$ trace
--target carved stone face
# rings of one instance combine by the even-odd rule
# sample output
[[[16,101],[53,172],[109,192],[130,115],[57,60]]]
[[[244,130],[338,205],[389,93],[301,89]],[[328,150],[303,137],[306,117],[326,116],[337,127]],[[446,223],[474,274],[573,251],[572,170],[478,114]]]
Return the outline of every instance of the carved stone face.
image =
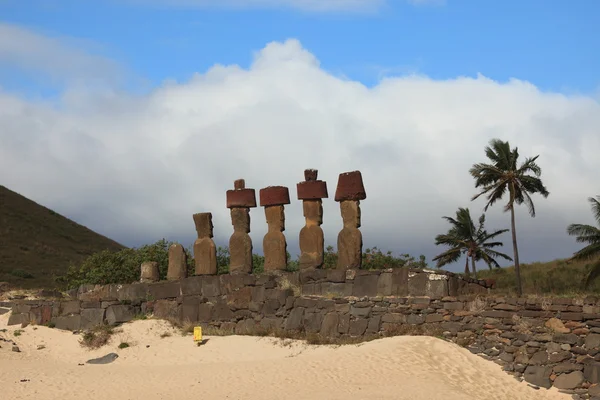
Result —
[[[284,206],[270,206],[265,208],[265,213],[266,219],[270,229],[274,230],[285,231],[285,219]]]
[[[349,228],[359,228],[361,225],[361,214],[360,210],[359,201],[347,200],[349,201],[343,201],[340,203],[341,213],[344,225],[344,227]]]
[[[207,238],[205,237],[212,238],[213,236],[213,232],[212,213],[198,213],[193,216],[196,227],[196,230],[199,238]]]
[[[231,212],[232,224],[236,232],[241,232],[250,233],[250,216],[248,208],[236,208],[231,208]]]
[[[303,212],[306,219],[316,223],[317,225],[321,225],[323,220],[323,215],[322,200],[307,200],[303,202]]]

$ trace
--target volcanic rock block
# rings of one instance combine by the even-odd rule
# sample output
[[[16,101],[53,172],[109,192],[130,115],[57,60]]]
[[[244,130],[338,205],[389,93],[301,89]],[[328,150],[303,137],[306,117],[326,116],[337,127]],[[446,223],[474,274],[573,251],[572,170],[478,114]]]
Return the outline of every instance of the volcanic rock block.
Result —
[[[198,213],[193,215],[194,220],[198,237],[194,243],[193,250],[194,248],[195,275],[217,275],[217,269],[216,246],[213,240],[213,231],[212,214],[208,212],[206,213]]]
[[[362,263],[362,234],[358,228],[361,226],[360,220],[361,216],[360,207],[360,200],[366,199],[366,193],[364,188],[360,171],[355,171],[340,174],[336,191],[335,200],[339,202],[344,226],[338,236],[338,258],[337,269],[343,269],[360,268]]]

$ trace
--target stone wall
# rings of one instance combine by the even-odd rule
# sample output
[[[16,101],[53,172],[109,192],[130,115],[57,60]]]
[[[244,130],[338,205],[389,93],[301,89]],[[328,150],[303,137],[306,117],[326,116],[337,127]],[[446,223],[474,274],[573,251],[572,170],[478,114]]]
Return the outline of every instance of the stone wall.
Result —
[[[83,286],[69,299],[50,301],[19,301],[13,305],[10,324],[30,323],[51,324],[60,329],[81,330],[102,323],[116,324],[129,321],[141,314],[152,314],[158,318],[186,320],[238,334],[250,334],[262,331],[297,333],[335,339],[354,337],[371,338],[401,334],[429,334],[443,337],[501,365],[505,371],[540,387],[555,387],[572,393],[579,398],[600,398],[600,391],[596,385],[600,382],[600,301],[596,298],[575,299],[567,298],[506,298],[491,295],[484,282],[464,280],[451,273],[445,274],[416,270],[401,269],[380,271],[348,270],[315,270],[296,273],[280,273],[257,275],[241,274],[191,277],[178,281],[147,284]]]

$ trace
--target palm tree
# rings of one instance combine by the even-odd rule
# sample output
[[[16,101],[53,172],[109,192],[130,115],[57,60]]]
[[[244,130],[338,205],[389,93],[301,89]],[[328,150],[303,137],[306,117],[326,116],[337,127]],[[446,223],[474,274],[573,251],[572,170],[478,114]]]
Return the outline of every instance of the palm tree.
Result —
[[[585,260],[596,259],[596,260],[586,278],[585,283],[586,289],[592,281],[600,275],[600,196],[596,196],[596,199],[591,197],[587,199],[591,204],[592,211],[598,227],[584,224],[572,224],[567,227],[567,233],[572,236],[576,236],[576,241],[579,243],[587,243],[588,245],[575,253],[571,258],[571,260]]]
[[[495,247],[502,246],[503,242],[490,242],[490,240],[508,231],[508,229],[504,229],[496,231],[490,234],[484,229],[485,219],[484,213],[479,219],[479,225],[476,229],[468,208],[459,208],[456,214],[456,218],[443,216],[452,226],[446,234],[437,235],[435,239],[435,244],[450,246],[450,249],[433,258],[433,261],[437,261],[437,267],[440,268],[445,265],[458,261],[462,254],[466,254],[465,269],[465,274],[469,276],[469,259],[471,259],[472,268],[472,272],[475,277],[477,273],[476,266],[476,261],[483,260],[490,268],[499,266],[495,258],[500,257],[509,260],[513,260],[505,254],[504,254],[491,249]]]
[[[518,166],[518,148],[510,149],[509,141],[505,142],[494,138],[485,149],[486,156],[492,163],[478,163],[473,165],[469,172],[475,179],[475,188],[481,187],[481,191],[470,199],[474,200],[487,193],[487,201],[484,211],[504,196],[508,191],[508,200],[504,208],[504,212],[511,211],[511,227],[515,269],[517,280],[517,293],[522,296],[522,290],[516,233],[514,205],[526,204],[530,215],[535,218],[535,208],[531,198],[531,194],[540,193],[545,199],[550,194],[540,179],[541,169],[536,163],[538,156],[527,158],[522,164]]]

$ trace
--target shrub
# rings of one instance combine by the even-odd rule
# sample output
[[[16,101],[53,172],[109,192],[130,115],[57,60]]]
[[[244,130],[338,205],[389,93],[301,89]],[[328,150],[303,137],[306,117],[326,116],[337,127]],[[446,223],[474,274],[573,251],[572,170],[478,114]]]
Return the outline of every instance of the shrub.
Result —
[[[24,279],[30,279],[34,278],[34,275],[22,269],[15,269],[10,272],[13,276]]]
[[[84,333],[80,342],[81,345],[90,349],[94,349],[99,348],[105,345],[109,342],[112,335],[114,331],[111,326],[105,325],[100,325]]]

